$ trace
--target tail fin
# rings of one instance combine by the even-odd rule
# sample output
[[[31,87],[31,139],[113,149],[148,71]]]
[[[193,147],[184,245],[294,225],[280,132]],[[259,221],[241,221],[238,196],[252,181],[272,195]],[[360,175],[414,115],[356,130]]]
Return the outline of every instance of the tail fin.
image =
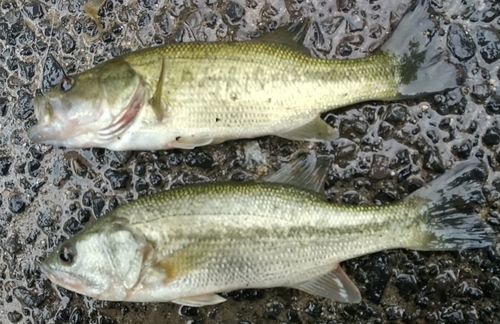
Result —
[[[478,162],[467,161],[461,163],[440,177],[433,181],[429,185],[418,190],[409,196],[408,199],[424,200],[423,223],[418,241],[420,245],[410,247],[417,250],[455,250],[471,248],[481,248],[491,245],[495,238],[495,232],[475,213],[471,203],[481,203],[485,201],[481,188],[480,181],[484,178]]]
[[[417,0],[414,6],[404,16],[389,39],[384,43],[380,50],[396,57],[399,61],[401,83],[399,89],[399,93],[401,98],[413,97],[427,93],[434,93],[455,88],[463,82],[462,69],[449,61],[449,55],[446,51],[446,37],[438,35],[438,29],[428,13],[430,0]]]

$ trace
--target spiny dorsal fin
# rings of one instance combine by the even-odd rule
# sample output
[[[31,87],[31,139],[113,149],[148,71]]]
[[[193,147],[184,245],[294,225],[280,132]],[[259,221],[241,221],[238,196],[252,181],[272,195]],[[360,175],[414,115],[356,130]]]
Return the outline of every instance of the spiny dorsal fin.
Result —
[[[306,35],[308,31],[311,24],[311,18],[303,18],[303,19],[293,23],[290,25],[281,27],[271,32],[260,37],[256,38],[250,41],[259,42],[265,42],[284,45],[289,47],[309,56],[311,55],[310,50],[306,48],[303,44]]]
[[[316,156],[316,153],[313,152],[306,155],[302,156],[297,160],[284,166],[278,171],[263,178],[263,181],[292,185],[319,193],[324,194],[324,186],[327,173],[332,162],[333,158],[328,156]]]

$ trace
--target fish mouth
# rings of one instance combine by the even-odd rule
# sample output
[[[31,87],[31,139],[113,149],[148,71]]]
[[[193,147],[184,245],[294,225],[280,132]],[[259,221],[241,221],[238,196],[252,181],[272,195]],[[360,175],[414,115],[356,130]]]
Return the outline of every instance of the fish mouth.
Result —
[[[64,117],[66,116],[55,113],[62,109],[56,109],[62,105],[59,100],[42,96],[34,98],[34,108],[38,123],[27,130],[28,138],[34,143],[58,146],[75,147],[89,147],[106,143],[114,140],[127,130],[133,122],[143,105],[144,101],[145,89],[139,85],[127,105],[118,116],[112,117],[107,109],[103,107],[89,118],[93,119],[85,123],[81,118],[73,120]],[[114,120],[108,126],[102,127],[102,119],[107,120]]]
[[[64,131],[67,129],[75,129],[74,123],[68,122],[63,129],[61,122],[55,118],[54,109],[47,96],[34,97],[34,109],[35,115],[38,120],[38,123],[27,130],[29,140],[35,143],[55,144],[55,142],[59,143],[62,138],[67,138],[68,134]]]
[[[63,273],[56,275],[54,270],[44,262],[40,267],[41,272],[51,281],[57,285],[69,290],[82,294],[84,290],[83,285],[76,280],[70,278]]]

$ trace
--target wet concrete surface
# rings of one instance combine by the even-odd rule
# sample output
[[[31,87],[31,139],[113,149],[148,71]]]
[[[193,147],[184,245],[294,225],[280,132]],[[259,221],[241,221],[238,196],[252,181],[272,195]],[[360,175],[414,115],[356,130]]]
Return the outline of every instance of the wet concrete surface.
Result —
[[[159,190],[205,181],[255,179],[287,162],[298,151],[316,150],[337,157],[325,187],[330,200],[347,204],[381,204],[401,199],[460,160],[478,158],[483,161],[485,173],[484,192],[489,201],[481,209],[482,216],[498,231],[500,224],[500,124],[499,50],[500,44],[500,3],[496,1],[432,0],[432,5],[441,28],[448,33],[447,46],[454,62],[464,64],[468,79],[461,89],[415,100],[390,103],[368,102],[325,114],[325,119],[340,129],[341,137],[330,146],[293,142],[274,137],[229,142],[221,145],[186,151],[150,152],[113,152],[101,149],[73,150],[32,144],[27,138],[26,129],[35,122],[32,101],[34,95],[55,85],[63,75],[84,70],[113,56],[140,48],[173,42],[228,40],[241,40],[256,36],[301,17],[309,16],[314,19],[306,44],[318,57],[360,58],[381,45],[411,1],[358,1],[348,0],[326,1],[245,1],[107,0],[97,15],[105,30],[102,38],[96,39],[97,27],[83,9],[86,1],[42,1],[0,0],[0,252],[0,322],[6,323],[376,323],[500,323],[500,244],[481,250],[444,253],[419,252],[404,250],[387,251],[344,262],[343,267],[361,289],[364,301],[356,305],[339,304],[290,289],[248,290],[227,293],[228,301],[224,304],[197,309],[170,304],[138,304],[95,301],[52,285],[39,271],[40,261],[61,242],[118,205]]]

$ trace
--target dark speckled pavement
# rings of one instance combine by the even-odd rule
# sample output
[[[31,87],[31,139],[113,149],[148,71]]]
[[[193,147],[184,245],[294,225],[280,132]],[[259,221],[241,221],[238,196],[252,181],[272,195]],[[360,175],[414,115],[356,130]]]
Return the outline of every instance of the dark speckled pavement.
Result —
[[[100,149],[71,150],[31,144],[25,131],[35,122],[32,101],[34,95],[57,84],[64,72],[69,74],[84,70],[113,56],[140,48],[171,42],[230,40],[248,39],[304,16],[311,16],[314,21],[305,44],[319,57],[353,58],[362,57],[382,44],[411,1],[384,0],[290,1],[286,0],[244,1],[107,0],[98,14],[105,33],[96,39],[97,27],[83,9],[85,1],[35,0],[0,0],[0,252],[0,323],[9,323],[330,323],[500,323],[500,243],[483,250],[443,253],[396,250],[379,253],[344,262],[342,266],[360,288],[364,300],[358,305],[339,304],[290,289],[252,290],[229,292],[227,303],[198,309],[169,304],[138,304],[95,301],[54,286],[39,271],[40,261],[59,243],[80,230],[89,222],[124,202],[159,190],[203,181],[255,179],[277,168],[299,150],[314,150],[336,156],[336,164],[330,172],[325,188],[330,200],[350,204],[381,204],[401,199],[460,160],[478,158],[484,163],[484,191],[489,203],[477,209],[498,232],[500,227],[500,123],[499,49],[500,45],[500,4],[496,1],[435,0],[431,2],[454,62],[463,64],[467,73],[466,84],[460,89],[416,100],[391,103],[368,102],[325,114],[326,121],[339,128],[342,138],[330,146],[293,142],[274,137],[237,141],[190,151],[149,152],[112,152]]]

